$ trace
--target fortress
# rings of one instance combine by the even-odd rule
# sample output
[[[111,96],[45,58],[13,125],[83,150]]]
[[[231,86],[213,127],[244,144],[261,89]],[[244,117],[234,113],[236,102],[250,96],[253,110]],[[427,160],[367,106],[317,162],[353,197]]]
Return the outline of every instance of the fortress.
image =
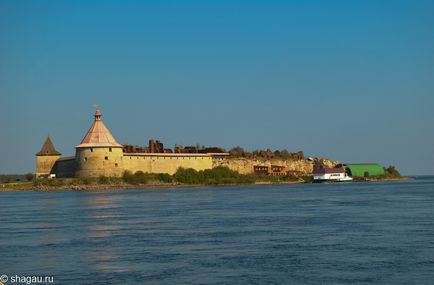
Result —
[[[118,143],[105,125],[101,119],[102,115],[99,109],[96,109],[94,122],[81,142],[81,143],[75,146],[76,152],[75,156],[69,157],[61,157],[61,155],[55,148],[50,138],[48,136],[40,151],[36,155],[36,177],[46,177],[53,176],[62,178],[71,177],[94,177],[105,176],[118,177],[122,176],[125,171],[129,171],[133,173],[140,171],[151,173],[163,173],[174,174],[179,167],[201,170],[210,169],[229,154],[224,152],[186,153],[180,152],[174,153],[170,150],[164,149],[158,141],[150,141],[150,147],[142,150],[136,150],[129,145],[122,145]]]

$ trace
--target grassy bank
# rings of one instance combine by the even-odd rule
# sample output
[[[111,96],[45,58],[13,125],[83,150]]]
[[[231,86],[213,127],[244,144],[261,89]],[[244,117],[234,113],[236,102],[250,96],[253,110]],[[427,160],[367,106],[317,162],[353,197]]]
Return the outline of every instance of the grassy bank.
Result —
[[[371,181],[378,181],[376,182],[383,181],[397,181],[414,180],[414,178],[405,177],[401,176],[400,172],[397,170],[395,166],[390,166],[386,168],[384,168],[385,174],[386,175],[378,176],[372,176],[367,173],[366,172],[364,177],[358,177],[354,178],[355,183],[356,182]]]
[[[180,168],[175,174],[171,175],[164,173],[157,174],[145,173],[141,171],[134,173],[128,171],[124,172],[123,177],[112,177],[102,176],[95,178],[76,178],[34,179],[28,182],[18,181],[4,181],[0,183],[0,190],[66,190],[70,189],[77,190],[94,190],[117,189],[140,188],[158,188],[179,187],[202,186],[237,185],[270,184],[281,184],[304,183],[312,182],[313,176],[303,176],[297,177],[292,175],[280,176],[268,176],[251,174],[247,175],[243,175],[226,167],[219,166],[215,168],[201,171],[197,171],[193,169],[188,169]],[[386,181],[409,180],[412,178],[402,177],[394,167],[385,168],[386,176],[368,176],[354,179],[355,182],[364,181]],[[30,176],[26,178],[31,180]]]
[[[65,189],[89,190],[108,189],[137,188],[144,188],[159,187],[163,188],[172,187],[201,186],[236,185],[271,184],[302,183],[309,180],[309,177],[299,178],[291,175],[283,176],[279,176],[243,175],[226,167],[217,167],[215,168],[201,171],[197,171],[193,169],[186,169],[180,168],[175,174],[171,175],[163,173],[157,174],[145,173],[141,171],[134,173],[125,171],[122,177],[112,177],[102,176],[95,178],[77,178],[35,179],[30,182],[21,182],[2,184],[2,190],[52,190],[57,189],[61,190]]]

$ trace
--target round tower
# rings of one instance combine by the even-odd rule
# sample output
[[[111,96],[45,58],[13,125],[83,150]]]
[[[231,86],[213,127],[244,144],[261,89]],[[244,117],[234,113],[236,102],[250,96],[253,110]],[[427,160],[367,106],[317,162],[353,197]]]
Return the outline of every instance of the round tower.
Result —
[[[80,144],[76,146],[76,177],[98,177],[103,175],[110,177],[120,177],[123,173],[123,150],[122,145],[117,142],[105,125],[101,119],[102,115],[98,107],[94,116],[94,122]]]

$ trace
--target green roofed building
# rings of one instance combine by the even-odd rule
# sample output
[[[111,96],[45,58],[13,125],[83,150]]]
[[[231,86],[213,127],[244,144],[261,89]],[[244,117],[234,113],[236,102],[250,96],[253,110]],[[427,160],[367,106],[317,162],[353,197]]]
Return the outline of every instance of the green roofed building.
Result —
[[[365,173],[367,173],[369,177],[370,176],[383,176],[385,175],[385,171],[383,167],[381,165],[373,163],[365,163],[361,164],[346,164],[344,165],[346,168],[349,176],[354,177],[365,177]]]

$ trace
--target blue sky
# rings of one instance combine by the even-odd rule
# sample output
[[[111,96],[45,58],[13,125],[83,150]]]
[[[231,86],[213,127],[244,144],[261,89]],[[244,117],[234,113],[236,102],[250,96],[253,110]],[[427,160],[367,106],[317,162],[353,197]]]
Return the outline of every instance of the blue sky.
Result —
[[[1,1],[0,5],[0,173],[18,173],[34,171],[34,156],[49,133],[57,149],[65,155],[72,155],[92,122],[93,104],[101,105],[104,120],[119,142],[145,145],[150,138],[160,139],[168,148],[178,144],[199,144],[229,148],[239,145],[249,150],[260,148],[303,150],[306,154],[326,157],[346,162],[376,162],[386,165],[395,164],[404,174],[434,174],[434,1],[147,1]]]

